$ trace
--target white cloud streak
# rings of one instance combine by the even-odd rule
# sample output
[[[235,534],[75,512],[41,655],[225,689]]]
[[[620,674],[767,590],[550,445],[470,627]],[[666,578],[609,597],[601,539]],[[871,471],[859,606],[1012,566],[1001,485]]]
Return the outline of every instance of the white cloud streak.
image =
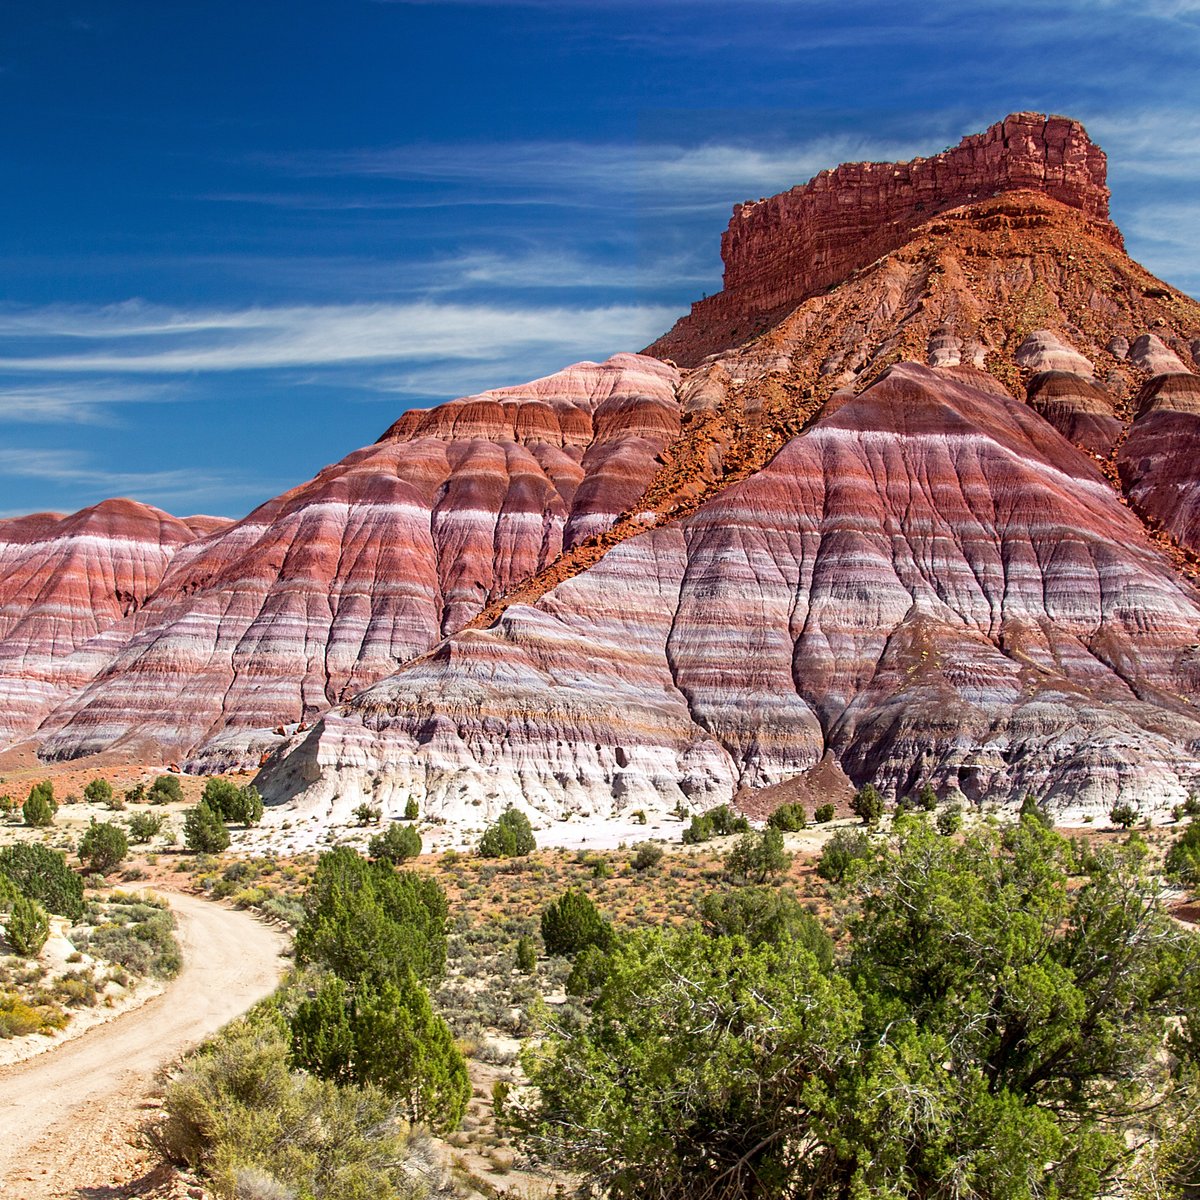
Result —
[[[116,424],[111,408],[115,405],[164,401],[171,398],[171,393],[165,387],[139,384],[125,384],[72,380],[51,385],[0,385],[0,423],[28,424],[73,424],[101,426]]]
[[[1111,173],[1119,176],[1127,173],[1142,176],[1152,176],[1165,181],[1195,181],[1200,179],[1200,107],[1150,109],[1128,114],[1097,114],[1085,120],[1089,132],[1104,148],[1109,158]]]
[[[931,151],[926,139],[880,139],[862,135],[835,134],[784,146],[768,147],[715,143],[689,147],[674,144],[557,142],[548,141],[463,144],[416,144],[315,155],[275,156],[265,160],[269,165],[301,177],[347,177],[517,190],[519,194],[471,195],[469,203],[560,203],[564,195],[577,196],[579,204],[590,205],[597,194],[648,192],[660,208],[674,201],[691,208],[701,199],[717,198],[726,207],[736,199],[768,193],[805,182],[818,171],[854,160],[892,161]],[[404,198],[404,203],[440,205],[448,202],[441,194],[423,199]],[[273,192],[259,197],[263,203],[295,202]],[[314,202],[336,204],[338,200],[320,196]],[[367,201],[346,197],[342,203],[359,204]]]
[[[92,465],[87,455],[79,451],[52,449],[0,449],[0,476],[33,479],[43,482],[93,489],[100,495],[154,494],[157,499],[186,498],[193,502],[202,502],[206,499],[226,499],[239,496],[258,496],[264,488],[261,480],[248,484],[234,481],[206,469],[181,469],[143,472],[111,471]]]
[[[605,355],[650,341],[678,314],[663,307],[625,305],[585,308],[416,303],[405,304],[319,305],[192,311],[169,310],[131,303],[106,309],[48,308],[0,315],[0,370],[14,372],[161,374],[333,366],[361,363],[456,361],[480,362],[553,347],[565,357]],[[15,338],[42,346],[37,353],[4,352],[4,340]],[[86,350],[73,350],[80,340],[93,343]]]

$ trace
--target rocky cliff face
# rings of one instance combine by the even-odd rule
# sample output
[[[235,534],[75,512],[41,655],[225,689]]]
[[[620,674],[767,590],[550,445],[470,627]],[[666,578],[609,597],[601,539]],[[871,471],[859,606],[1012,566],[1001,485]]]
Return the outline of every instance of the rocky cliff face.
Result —
[[[32,714],[44,756],[71,756],[109,748],[179,757],[198,770],[268,761],[259,779],[265,794],[328,821],[366,797],[389,808],[416,794],[425,813],[466,825],[515,802],[546,818],[700,806],[825,776],[907,792],[926,780],[976,799],[1014,799],[1033,788],[1066,812],[1101,812],[1119,797],[1157,810],[1200,784],[1200,595],[1192,584],[1199,560],[1200,306],[1130,262],[1108,217],[1103,156],[1074,121],[1020,114],[932,160],[843,168],[739,213],[726,240],[727,290],[695,310],[655,347],[692,367],[632,354],[403,416],[381,438],[232,526],[186,542],[129,604],[82,637],[83,667],[71,641],[43,637],[56,688]]]
[[[647,351],[692,366],[706,355],[743,342],[792,308],[906,243],[915,229],[941,212],[1006,192],[1033,191],[1069,207],[1093,221],[1095,233],[1121,248],[1121,235],[1109,220],[1105,156],[1076,121],[1030,113],[1015,114],[939,155],[906,163],[853,163],[822,172],[809,182],[768,199],[736,205],[720,246],[725,270],[723,291],[693,305],[691,312]]]
[[[937,179],[939,171],[1019,142],[1014,130],[1053,130],[1074,165],[1044,190],[1028,187],[1028,154],[994,176],[1013,185],[914,221],[886,253],[854,260],[851,277],[794,305],[765,331],[681,374],[681,432],[637,507],[653,521],[612,527],[624,539],[570,578],[539,576],[468,629],[331,714],[263,772],[263,787],[326,814],[366,795],[386,807],[411,793],[456,822],[521,801],[550,816],[710,803],[798,776],[832,756],[851,777],[905,792],[927,779],[977,799],[1018,797],[1031,788],[1074,814],[1103,812],[1119,796],[1153,807],[1178,801],[1195,782],[1197,596],[1190,581],[1192,488],[1175,488],[1194,440],[1187,392],[1200,307],[1131,263],[1107,217],[1102,158],[1075,123],[1014,118],[935,161],[939,168],[888,168],[887,177]],[[879,202],[849,186],[848,211]],[[829,178],[874,178],[880,171],[854,168]],[[1067,173],[1079,187],[1052,192]]]

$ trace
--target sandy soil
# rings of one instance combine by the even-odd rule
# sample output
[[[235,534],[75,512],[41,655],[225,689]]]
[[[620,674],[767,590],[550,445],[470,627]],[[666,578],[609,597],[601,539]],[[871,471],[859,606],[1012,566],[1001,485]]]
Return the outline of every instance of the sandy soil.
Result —
[[[16,1200],[59,1200],[145,1194],[122,1187],[151,1164],[128,1140],[145,1117],[157,1072],[273,989],[286,965],[281,956],[287,942],[283,933],[248,914],[188,895],[169,895],[177,920],[185,967],[163,994],[140,1008],[28,1062],[0,1071],[0,1197]]]

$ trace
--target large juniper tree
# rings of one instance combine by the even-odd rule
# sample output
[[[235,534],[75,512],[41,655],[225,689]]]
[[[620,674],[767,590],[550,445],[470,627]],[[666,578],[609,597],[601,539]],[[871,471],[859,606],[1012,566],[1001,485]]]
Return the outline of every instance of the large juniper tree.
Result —
[[[1200,960],[1196,938],[1162,911],[1141,843],[1083,853],[1030,813],[1004,834],[985,829],[960,844],[940,836],[921,818],[899,818],[894,838],[848,875],[842,961],[825,967],[802,940],[748,940],[733,921],[721,928],[647,930],[615,941],[600,969],[586,1021],[549,1034],[525,1059],[534,1090],[518,1094],[507,1110],[528,1146],[617,1198],[656,1200],[852,1200],[856,1197],[1086,1200],[1118,1190],[1154,1121],[1169,1130],[1187,1130],[1170,1106],[1181,1091],[1172,1075],[1196,1060]],[[1172,1163],[1187,1159],[1195,1144],[1175,1136]]]

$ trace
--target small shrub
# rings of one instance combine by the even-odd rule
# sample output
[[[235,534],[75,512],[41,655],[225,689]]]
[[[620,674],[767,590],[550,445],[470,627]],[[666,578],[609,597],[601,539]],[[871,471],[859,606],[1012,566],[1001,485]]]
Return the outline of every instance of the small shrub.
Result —
[[[124,792],[124,797],[126,804],[139,804],[144,803],[147,799],[147,793],[144,783],[138,782]],[[166,803],[165,798],[160,800],[152,796],[151,799],[153,803]]]
[[[114,792],[112,786],[107,780],[97,777],[92,780],[84,787],[83,792],[85,799],[94,804],[107,805],[114,800]]]
[[[1111,809],[1109,815],[1111,823],[1124,829],[1129,829],[1137,822],[1139,815],[1138,808],[1126,802],[1118,802]]]
[[[735,813],[726,803],[708,811],[707,815],[714,831],[717,836],[726,836],[749,831],[749,821],[743,816]]]
[[[264,811],[263,799],[255,786],[251,785],[247,787],[238,789],[237,800],[233,810],[228,819],[248,827],[256,825],[262,818]]]
[[[744,816],[736,815],[728,805],[720,805],[698,816],[693,817],[689,827],[684,831],[682,841],[686,844],[695,844],[708,841],[715,837],[748,832],[750,827],[748,821]]]
[[[479,856],[487,858],[526,856],[536,848],[536,841],[529,821],[525,814],[510,806],[501,815],[496,822],[485,830],[478,847]]]
[[[1046,828],[1052,828],[1053,821],[1044,805],[1039,801],[1032,792],[1026,792],[1019,810],[1019,819],[1023,821],[1034,821]]]
[[[250,826],[258,823],[264,812],[261,796],[254,786],[239,787],[230,780],[212,776],[207,780],[202,796],[202,801],[225,822]]]
[[[257,908],[269,894],[263,887],[251,886],[239,890],[233,893],[231,899],[235,907],[240,909]]]
[[[406,1118],[447,1132],[458,1125],[472,1092],[465,1061],[446,1022],[434,1012],[428,993],[408,970],[393,978],[360,980],[352,990],[337,976],[326,976],[312,996],[300,1002],[290,1020],[292,1064],[339,1084],[374,1085],[398,1099]]]
[[[410,1154],[409,1133],[399,1121],[400,1105],[377,1088],[342,1087],[291,1069],[286,1035],[275,1022],[255,1014],[228,1027],[187,1061],[184,1071],[166,1088],[162,1119],[151,1131],[151,1140],[165,1159],[212,1175],[217,1194],[242,1200],[363,1200],[386,1197],[413,1200],[424,1191],[409,1179],[404,1166]]]
[[[422,850],[422,840],[415,826],[403,824],[392,824],[385,832],[370,839],[369,846],[369,853],[372,858],[397,864],[419,856]]]
[[[54,985],[55,994],[60,1001],[69,1007],[93,1007],[100,997],[94,973],[91,969],[68,972],[57,980]]]
[[[938,812],[935,823],[938,833],[944,836],[951,836],[962,829],[962,813],[959,805],[950,805]]]
[[[265,897],[259,906],[259,910],[267,916],[273,919],[278,920],[294,928],[301,924],[305,916],[305,911],[303,903],[299,898],[283,895],[271,895]]]
[[[807,825],[805,810],[800,803],[786,803],[781,805],[772,812],[767,823],[769,827],[785,832],[795,832],[805,829]]]
[[[167,818],[162,814],[153,813],[146,811],[140,811],[131,815],[128,822],[130,840],[136,844],[148,843],[163,830]]]
[[[515,954],[515,961],[517,970],[524,974],[533,974],[537,967],[537,953],[532,939],[526,936],[521,936],[516,943]]]
[[[834,804],[827,802],[817,807],[814,812],[814,821],[818,824],[823,824],[831,822],[834,819],[836,810]]]
[[[930,781],[925,781],[920,788],[917,799],[917,806],[927,812],[932,812],[936,811],[938,802],[937,794]]]
[[[230,835],[221,815],[202,799],[198,804],[187,812],[184,823],[184,841],[188,849],[200,853],[208,854],[219,853],[230,845]]]
[[[833,942],[816,917],[809,913],[791,892],[765,887],[745,887],[726,891],[707,893],[699,903],[699,914],[704,931],[714,937],[742,936],[754,946],[765,944],[778,945],[791,944],[805,947],[812,952],[823,969],[828,970],[834,959]]]
[[[869,860],[872,852],[870,840],[865,834],[858,830],[838,829],[826,844],[817,863],[816,872],[821,878],[833,883],[842,883],[855,862]]]
[[[637,871],[645,871],[658,866],[664,856],[664,849],[657,843],[648,841],[638,844],[635,848],[635,854],[631,862],[633,869]]]
[[[74,920],[82,916],[84,909],[82,879],[70,869],[62,852],[32,843],[23,843],[0,849],[0,872],[7,876],[26,897],[40,901],[51,913],[62,915]]]
[[[607,951],[612,939],[612,926],[601,915],[589,897],[581,891],[569,889],[546,907],[541,917],[541,934],[547,953],[551,955],[573,955],[587,946],[593,946]]]
[[[78,849],[79,860],[93,872],[104,875],[116,868],[128,854],[129,842],[123,829],[112,823],[98,823],[93,820],[81,839]]]
[[[883,798],[873,784],[867,783],[855,795],[851,803],[851,810],[862,820],[865,825],[874,825],[881,819],[884,809]]]
[[[414,822],[418,820],[419,814],[419,809],[417,801],[414,796],[409,796],[405,804],[404,817],[405,820]]]
[[[184,798],[181,780],[175,775],[159,775],[153,782],[149,790],[148,798],[150,803],[157,805],[182,802]]]
[[[609,954],[597,945],[589,945],[582,948],[575,957],[571,970],[564,984],[564,989],[568,996],[585,997],[597,990],[609,975],[610,967]]]
[[[65,1016],[52,1007],[43,1005],[34,1006],[29,1004],[14,992],[0,993],[0,1040],[23,1036],[33,1033],[47,1033],[66,1024]]]
[[[790,855],[785,852],[782,832],[775,828],[769,828],[760,833],[748,832],[741,836],[726,858],[726,870],[736,878],[743,878],[762,884],[772,876],[787,870],[792,860]]]
[[[223,881],[230,883],[236,883],[256,878],[259,872],[256,866],[251,862],[240,858],[226,867],[222,872],[221,877]]]
[[[97,958],[118,966],[133,975],[171,978],[179,971],[182,962],[179,947],[174,934],[174,918],[168,909],[128,893],[116,892],[106,903],[90,905],[88,915],[93,927],[80,927],[71,932],[75,944]]]
[[[352,814],[358,826],[363,827],[378,824],[381,817],[381,809],[365,801],[354,808]]]
[[[1188,887],[1200,886],[1200,821],[1192,819],[1182,835],[1172,844],[1167,853],[1164,865],[1167,875]]]
[[[27,958],[37,958],[49,936],[49,918],[46,909],[38,901],[19,895],[14,901],[6,923],[7,938],[16,953]]]
[[[47,784],[38,784],[33,787],[23,806],[23,817],[25,825],[36,828],[47,827],[53,824],[57,806],[54,804],[51,785]],[[43,790],[49,788],[49,792]]]

